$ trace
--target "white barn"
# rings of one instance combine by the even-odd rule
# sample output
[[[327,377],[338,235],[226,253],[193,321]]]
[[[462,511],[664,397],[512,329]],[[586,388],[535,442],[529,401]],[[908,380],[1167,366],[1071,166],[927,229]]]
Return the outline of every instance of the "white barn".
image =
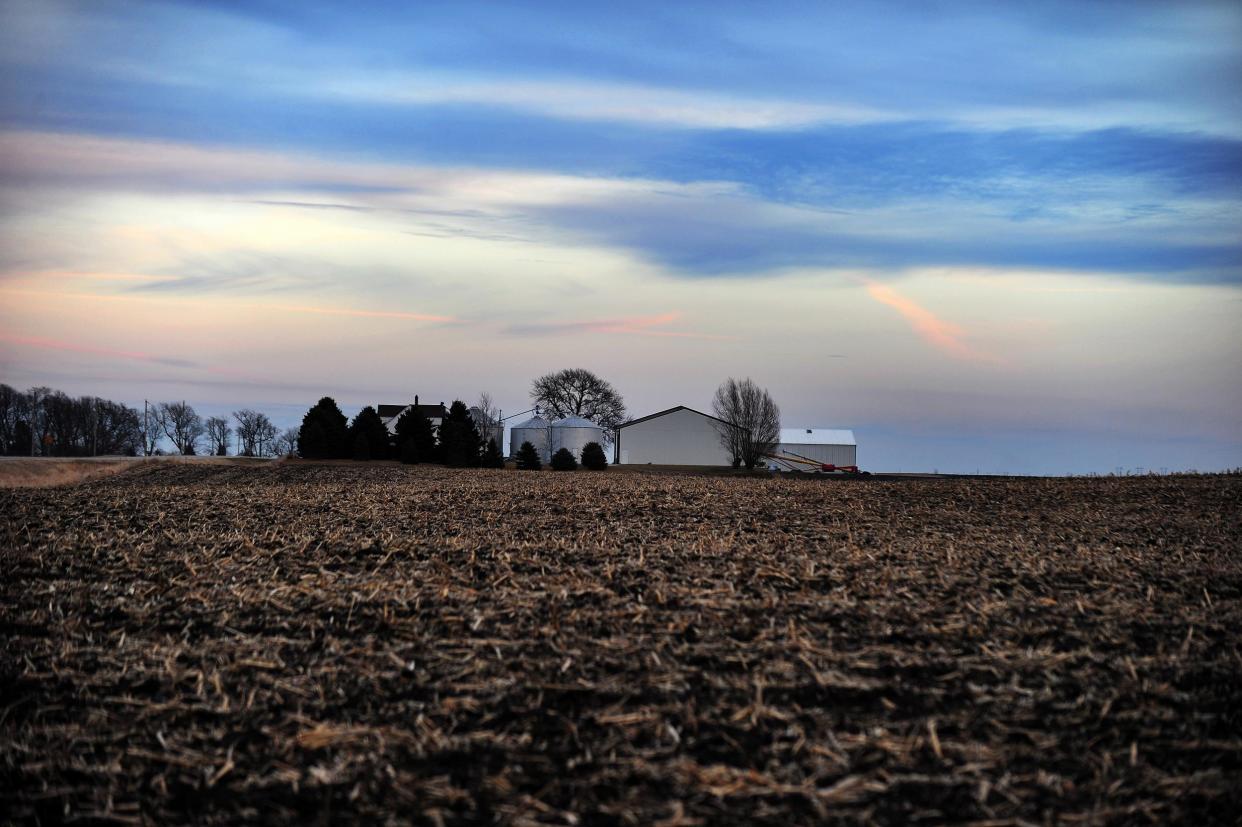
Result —
[[[652,464],[660,465],[731,466],[731,456],[721,443],[719,427],[734,427],[713,416],[682,406],[678,406],[623,424],[617,428],[614,449],[614,463],[622,465]]]
[[[843,466],[857,465],[857,445],[853,432],[849,430],[820,428],[781,428],[778,452],[798,455],[822,463]]]

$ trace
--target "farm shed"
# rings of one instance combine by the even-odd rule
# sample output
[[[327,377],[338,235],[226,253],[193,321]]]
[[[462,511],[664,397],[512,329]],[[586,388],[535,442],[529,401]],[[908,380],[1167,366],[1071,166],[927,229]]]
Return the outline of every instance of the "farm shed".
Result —
[[[399,405],[381,404],[377,405],[377,412],[390,434],[395,434],[396,423],[402,413],[410,407],[416,407],[420,409],[423,415],[429,419],[433,427],[438,429],[442,421],[447,415],[447,410],[442,402],[437,404],[420,404],[416,395],[413,405]]]
[[[731,456],[721,443],[719,428],[733,427],[723,420],[683,406],[679,406],[624,423],[617,428],[613,462],[620,464],[697,465],[728,466],[732,464]]]
[[[781,428],[778,453],[790,453],[823,463],[841,466],[857,465],[857,445],[853,432],[849,430],[821,428]]]

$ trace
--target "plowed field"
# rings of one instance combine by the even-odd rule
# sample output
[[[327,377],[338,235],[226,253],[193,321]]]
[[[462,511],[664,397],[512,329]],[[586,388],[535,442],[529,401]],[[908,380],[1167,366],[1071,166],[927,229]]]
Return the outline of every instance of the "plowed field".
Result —
[[[664,824],[877,822],[1090,823],[1234,823],[1242,807],[1242,476],[1200,476],[1078,480],[832,481],[293,464],[148,467],[73,487],[0,491],[0,821],[497,823],[504,824]]]

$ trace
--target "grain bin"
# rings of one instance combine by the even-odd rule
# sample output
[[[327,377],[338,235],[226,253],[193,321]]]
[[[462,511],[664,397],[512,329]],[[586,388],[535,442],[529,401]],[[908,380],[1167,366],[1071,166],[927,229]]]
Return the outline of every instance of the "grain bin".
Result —
[[[574,455],[576,459],[580,460],[583,447],[590,442],[604,443],[604,433],[602,428],[589,420],[575,416],[570,416],[552,422],[552,448],[553,452],[565,447]]]
[[[542,461],[546,463],[550,461],[549,438],[549,422],[537,415],[511,428],[510,453],[516,457],[523,442],[529,442],[534,446]]]

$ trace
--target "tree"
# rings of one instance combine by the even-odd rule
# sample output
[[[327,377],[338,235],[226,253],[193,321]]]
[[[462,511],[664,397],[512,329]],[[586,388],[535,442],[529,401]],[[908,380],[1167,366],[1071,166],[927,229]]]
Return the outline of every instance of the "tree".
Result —
[[[500,420],[500,410],[494,403],[490,393],[482,392],[475,406],[469,410],[481,440],[481,444],[485,446],[488,440],[493,438],[497,443],[498,447],[503,444],[503,426]]]
[[[298,454],[304,458],[320,458],[327,455],[326,439],[322,425],[317,421],[312,421],[308,424],[304,424],[300,429],[297,441]]]
[[[597,442],[592,441],[586,444],[583,448],[581,458],[582,465],[589,470],[600,471],[607,469],[607,459],[602,446]]]
[[[352,453],[352,459],[363,461],[371,460],[371,454],[367,432],[360,430],[355,433],[353,442]]]
[[[543,467],[538,453],[532,443],[528,441],[524,441],[520,447],[516,457],[517,468],[520,470],[528,470],[539,471]]]
[[[232,430],[226,418],[218,416],[214,416],[206,419],[205,426],[211,454],[219,456],[226,456],[230,445]]]
[[[388,459],[388,452],[389,435],[385,425],[374,408],[366,405],[356,416],[349,429],[353,459]],[[367,457],[359,457],[358,436],[365,436],[367,451]]]
[[[481,467],[497,469],[504,467],[504,460],[500,450],[497,446],[495,439],[488,439],[482,456]]]
[[[439,433],[441,461],[446,465],[453,467],[478,467],[480,463],[480,436],[464,403],[456,399],[450,407],[447,416],[442,420]]]
[[[297,450],[299,433],[300,429],[289,427],[276,438],[276,451],[279,456],[283,456],[290,457],[294,456]]]
[[[234,412],[233,416],[237,421],[236,433],[240,456],[257,457],[269,456],[279,432],[270,420],[265,414],[249,409]]]
[[[311,459],[329,459],[346,458],[351,454],[352,446],[349,440],[348,421],[335,401],[330,397],[324,396],[304,416],[300,433],[298,449],[301,456]],[[315,435],[310,444],[304,445],[307,428],[313,423],[317,423],[322,434],[322,439]]]
[[[720,442],[733,459],[735,467],[740,463],[750,470],[767,455],[774,451],[780,440],[780,410],[765,389],[760,388],[748,378],[741,381],[729,378],[717,388],[713,403],[713,410],[717,418],[724,421],[717,426]]]
[[[551,458],[551,466],[553,470],[560,471],[572,471],[577,469],[578,463],[573,454],[568,448],[560,448]]]
[[[436,440],[434,427],[417,405],[411,405],[402,412],[395,423],[396,440],[400,453],[401,461],[408,464],[432,461],[436,458]]]
[[[157,408],[156,420],[163,432],[172,442],[178,453],[185,455],[194,453],[197,441],[201,438],[204,432],[203,422],[190,405],[183,401],[160,403]]]
[[[536,405],[555,418],[561,418],[572,415],[586,418],[603,428],[606,441],[611,441],[616,427],[625,420],[626,410],[622,397],[611,384],[585,369],[573,368],[546,375],[534,380],[531,395]]]

